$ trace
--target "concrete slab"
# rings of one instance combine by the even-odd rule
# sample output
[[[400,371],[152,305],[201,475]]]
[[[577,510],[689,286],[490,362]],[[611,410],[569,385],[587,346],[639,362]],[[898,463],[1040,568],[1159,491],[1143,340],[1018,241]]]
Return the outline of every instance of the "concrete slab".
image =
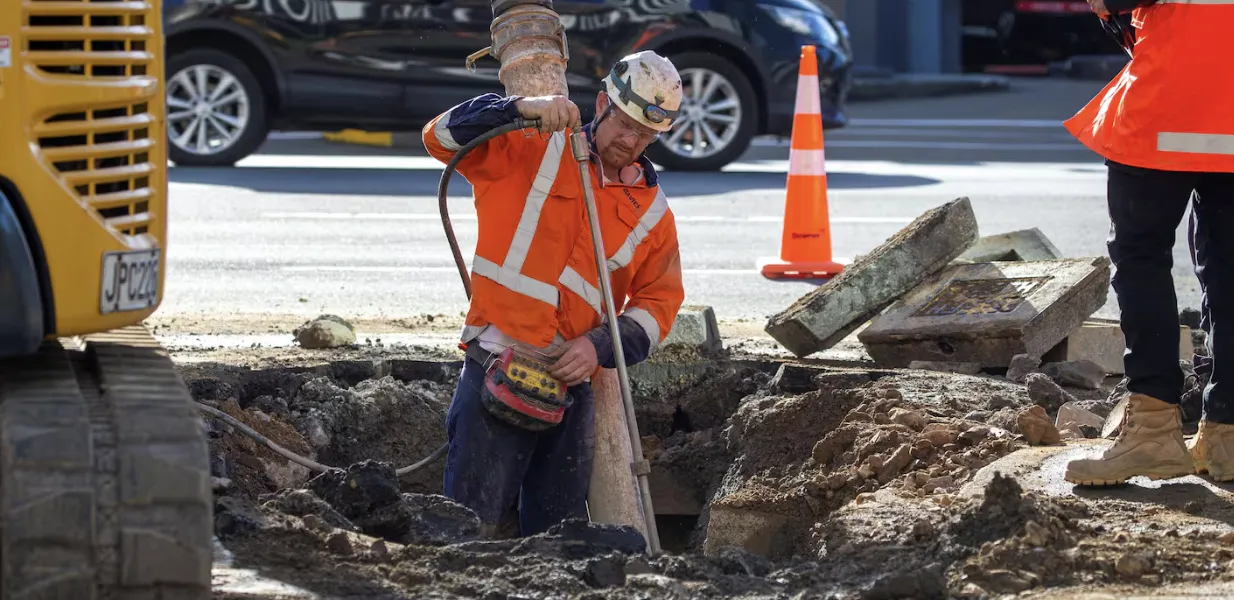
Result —
[[[1110,375],[1121,375],[1125,373],[1123,357],[1125,349],[1125,337],[1117,321],[1099,321],[1090,319],[1065,339],[1045,354],[1041,360],[1046,363],[1090,360],[1098,364]],[[1189,360],[1194,351],[1191,330],[1186,326],[1180,326],[1179,355],[1181,360]]]
[[[962,497],[978,497],[997,471],[1005,476],[1013,476],[1025,492],[1035,492],[1052,496],[1069,496],[1090,497],[1180,508],[1188,502],[1209,495],[1222,502],[1234,504],[1234,491],[1223,484],[1216,484],[1205,476],[1191,475],[1172,479],[1155,481],[1141,476],[1133,477],[1123,486],[1100,488],[1086,488],[1069,483],[1064,478],[1067,463],[1076,459],[1097,457],[1113,444],[1113,440],[1086,439],[1082,440],[1069,440],[1059,445],[1031,447],[1019,450],[995,461],[979,470],[957,493]],[[1171,516],[1176,525],[1227,532],[1229,525],[1201,516],[1183,513]]]
[[[1062,259],[1063,255],[1039,229],[1033,228],[983,237],[957,259],[957,262],[976,263],[1002,261],[1034,261]]]
[[[979,374],[983,366],[979,363],[967,362],[919,361],[911,361],[908,366],[909,369],[915,369],[973,375]]]
[[[999,262],[952,266],[914,290],[873,321],[858,337],[877,363],[891,367],[904,367],[914,361],[976,362],[987,368],[1005,368],[1018,353],[1040,356],[1066,338],[1106,302],[1110,276],[1110,263],[1106,257],[1025,262]]]
[[[771,318],[764,329],[795,356],[802,357],[828,349],[956,258],[976,241],[978,229],[969,198],[962,197],[928,211],[881,245],[859,259],[833,279],[805,295],[787,309]]]
[[[774,556],[783,549],[781,542],[788,519],[782,515],[713,503],[710,508],[703,550],[705,556],[717,558],[725,548],[737,548],[754,555],[765,557]]]
[[[711,353],[718,352],[724,348],[714,311],[711,306],[684,306],[680,309],[672,327],[661,347],[678,346],[683,346],[705,353]]]

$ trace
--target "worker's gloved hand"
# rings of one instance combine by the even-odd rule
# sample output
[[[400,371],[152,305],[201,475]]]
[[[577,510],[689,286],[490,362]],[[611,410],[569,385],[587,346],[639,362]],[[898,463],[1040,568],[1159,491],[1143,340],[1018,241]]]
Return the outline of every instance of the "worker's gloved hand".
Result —
[[[1105,4],[1105,0],[1087,0],[1090,7],[1098,16],[1103,18],[1108,17],[1110,13]]]
[[[568,387],[580,384],[595,371],[598,365],[598,359],[596,350],[590,339],[584,335],[567,342],[563,345],[555,363],[550,368],[550,373],[555,377],[565,382]]]
[[[551,133],[570,128],[577,130],[581,128],[581,117],[578,107],[565,96],[546,96],[519,99],[515,104],[521,116],[526,119],[538,119],[540,123],[539,131],[546,133]]]

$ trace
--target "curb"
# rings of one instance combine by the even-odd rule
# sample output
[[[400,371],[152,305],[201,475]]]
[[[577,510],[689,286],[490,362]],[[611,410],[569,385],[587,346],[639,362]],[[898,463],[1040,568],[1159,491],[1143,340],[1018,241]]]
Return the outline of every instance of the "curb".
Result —
[[[915,75],[908,74],[883,77],[858,77],[854,81],[847,99],[856,102],[881,100],[935,97],[986,92],[1007,91],[1010,87],[1010,79],[1004,76],[994,75]]]
[[[322,137],[328,141],[358,145],[365,145],[383,147],[392,147],[393,139],[393,134],[390,132],[373,132],[354,129],[347,129],[336,132],[325,132]]]
[[[330,142],[355,145],[364,145],[377,147],[423,149],[424,145],[419,131],[413,132],[367,131],[352,129],[348,129],[340,131],[324,133],[322,138]]]

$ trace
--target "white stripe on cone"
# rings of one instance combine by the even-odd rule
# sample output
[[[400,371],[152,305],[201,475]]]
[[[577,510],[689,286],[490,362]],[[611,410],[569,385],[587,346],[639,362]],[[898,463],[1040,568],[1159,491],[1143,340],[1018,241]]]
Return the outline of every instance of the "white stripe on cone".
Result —
[[[814,176],[825,176],[825,155],[822,149],[815,150],[797,149],[795,148],[790,150],[790,161],[788,175]]]
[[[796,100],[796,114],[809,114],[813,115],[817,114],[821,115],[821,100],[818,80],[817,76],[799,76]]]

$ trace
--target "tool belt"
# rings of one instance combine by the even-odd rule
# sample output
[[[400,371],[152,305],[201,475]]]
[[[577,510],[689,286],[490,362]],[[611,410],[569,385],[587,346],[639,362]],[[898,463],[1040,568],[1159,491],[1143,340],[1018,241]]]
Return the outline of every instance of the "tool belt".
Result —
[[[484,384],[481,390],[481,401],[490,414],[505,422],[530,431],[541,431],[560,424],[564,416],[565,410],[571,406],[573,399],[569,396],[564,382],[549,375],[549,364],[515,353],[512,348],[507,348],[500,354],[495,354],[481,348],[476,341],[466,347],[465,354],[480,364],[485,369]]]

